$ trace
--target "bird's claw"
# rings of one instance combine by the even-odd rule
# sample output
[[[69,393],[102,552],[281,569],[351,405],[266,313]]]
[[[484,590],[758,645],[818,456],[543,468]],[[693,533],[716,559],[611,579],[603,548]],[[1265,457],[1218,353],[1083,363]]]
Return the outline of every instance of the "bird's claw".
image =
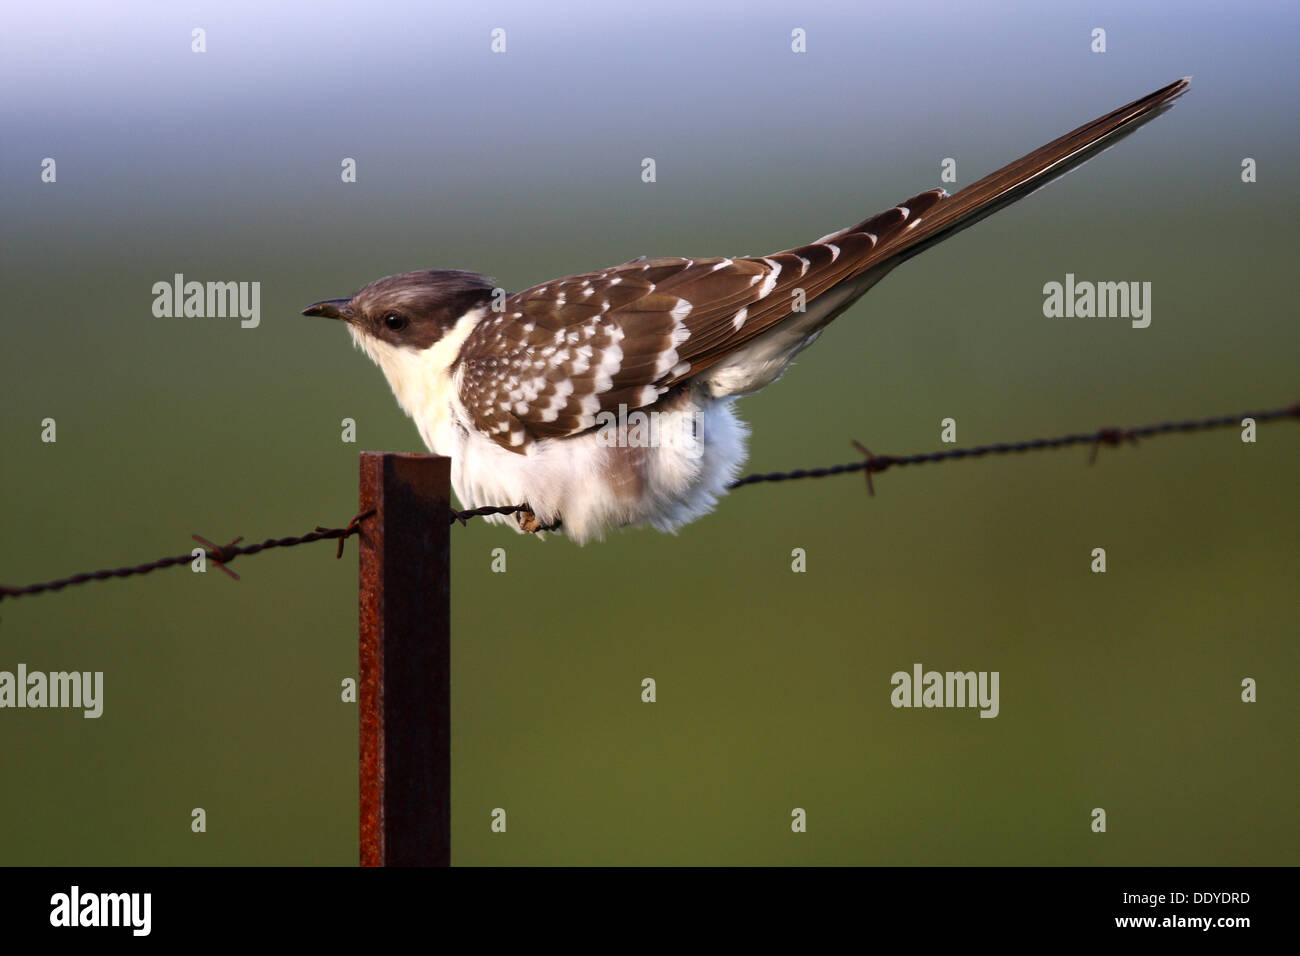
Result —
[[[543,525],[538,517],[532,510],[525,507],[516,513],[515,517],[519,527],[524,533],[539,533],[558,530],[562,522],[558,520],[548,525]]]

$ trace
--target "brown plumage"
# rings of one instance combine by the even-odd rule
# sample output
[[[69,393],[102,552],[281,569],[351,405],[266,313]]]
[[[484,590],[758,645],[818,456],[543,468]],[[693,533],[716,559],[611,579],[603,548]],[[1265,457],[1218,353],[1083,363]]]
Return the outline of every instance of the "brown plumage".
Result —
[[[643,408],[796,317],[799,291],[813,320],[800,328],[812,336],[896,265],[1060,176],[1163,111],[1189,84],[1183,79],[1080,127],[949,197],[941,188],[923,192],[888,210],[813,243],[763,257],[640,259],[607,269],[551,281],[509,296],[501,313],[489,313],[466,339],[457,363],[463,371],[459,395],[475,426],[511,451],[524,452],[533,439],[565,437],[595,427],[599,413]]]

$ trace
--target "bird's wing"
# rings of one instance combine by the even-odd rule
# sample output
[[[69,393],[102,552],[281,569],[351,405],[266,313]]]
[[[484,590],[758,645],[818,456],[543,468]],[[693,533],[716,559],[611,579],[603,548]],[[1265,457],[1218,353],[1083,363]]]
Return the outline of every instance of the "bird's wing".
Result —
[[[508,297],[500,314],[489,314],[468,337],[460,352],[460,398],[476,426],[504,446],[521,452],[533,438],[566,436],[594,427],[600,412],[637,409],[653,403],[690,369],[691,357],[745,306],[756,302],[769,291],[763,286],[772,269],[759,259],[642,259],[596,272],[554,280]]]
[[[790,317],[798,307],[868,270],[901,262],[1071,170],[1164,110],[1189,84],[1183,79],[1084,125],[951,196],[939,188],[918,194],[899,205],[807,245],[763,257],[641,259],[596,272],[550,281],[510,296],[499,314],[491,314],[471,332],[460,352],[460,399],[477,427],[507,449],[523,452],[532,439],[569,436],[596,426],[599,413],[646,407],[679,382],[704,370]]]

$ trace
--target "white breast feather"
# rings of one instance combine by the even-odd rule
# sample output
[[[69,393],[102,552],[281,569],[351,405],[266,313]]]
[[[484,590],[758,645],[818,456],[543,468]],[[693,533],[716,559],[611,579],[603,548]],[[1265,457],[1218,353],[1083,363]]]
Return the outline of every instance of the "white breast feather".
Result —
[[[679,442],[666,442],[645,448],[640,495],[630,498],[614,486],[608,456],[623,450],[607,448],[594,430],[569,438],[536,440],[523,455],[508,450],[475,428],[459,397],[460,373],[451,367],[467,337],[486,312],[481,309],[462,317],[444,339],[422,352],[397,347],[352,330],[357,345],[381,368],[403,410],[412,417],[429,451],[452,458],[452,484],[462,508],[528,503],[544,526],[561,519],[563,533],[579,543],[601,538],[612,526],[648,526],[670,532],[712,510],[745,461],[747,428],[734,414],[731,400],[714,398],[705,388],[696,388],[670,412],[659,412],[663,428],[699,429],[700,444],[693,448]],[[487,520],[518,527],[513,516],[489,516]]]

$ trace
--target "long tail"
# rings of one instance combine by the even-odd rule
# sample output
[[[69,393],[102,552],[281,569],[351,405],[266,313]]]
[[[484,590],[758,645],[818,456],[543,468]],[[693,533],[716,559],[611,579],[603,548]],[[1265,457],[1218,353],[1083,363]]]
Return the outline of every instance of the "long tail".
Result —
[[[668,270],[654,279],[659,295],[668,292],[688,303],[688,345],[671,353],[686,369],[665,380],[667,387],[702,372],[785,322],[792,323],[785,343],[763,359],[770,368],[784,368],[794,353],[812,341],[818,330],[837,317],[895,266],[1070,171],[1164,111],[1189,85],[1189,78],[1184,78],[1074,130],[951,196],[941,189],[931,189],[877,215],[811,243],[762,257],[739,260],[650,260],[647,264],[628,263],[624,268]],[[822,302],[823,306],[800,316],[791,302]]]
[[[992,214],[1072,170],[1170,108],[1172,101],[1188,89],[1191,77],[1184,77],[1165,87],[1094,120],[1032,152],[949,197],[936,189],[908,201],[915,205],[901,223],[892,209],[841,232],[876,232],[880,240],[870,258],[876,262],[886,259],[905,260]]]

